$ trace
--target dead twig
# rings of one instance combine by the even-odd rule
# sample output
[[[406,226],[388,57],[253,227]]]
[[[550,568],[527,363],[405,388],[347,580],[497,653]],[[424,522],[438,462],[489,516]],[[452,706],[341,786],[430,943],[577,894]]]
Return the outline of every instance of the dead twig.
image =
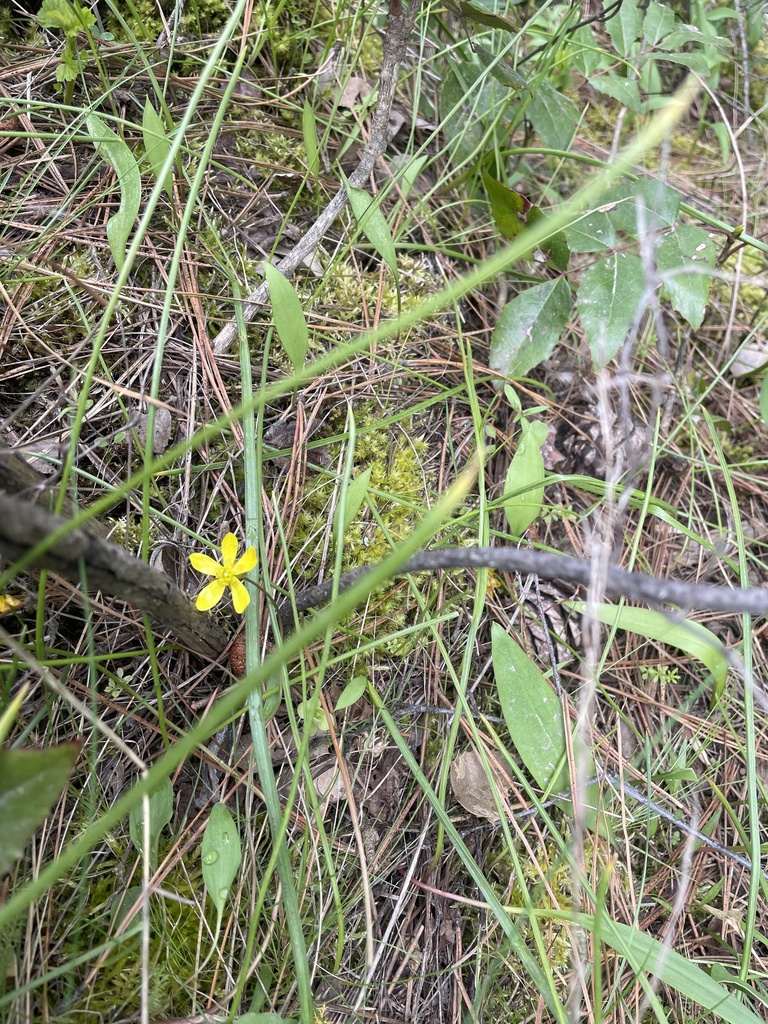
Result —
[[[370,135],[357,166],[348,179],[351,187],[360,188],[365,185],[376,163],[388,144],[390,116],[400,65],[404,59],[416,16],[421,5],[421,0],[412,0],[404,13],[398,3],[391,3],[384,41],[384,47],[377,102],[371,121]],[[315,249],[348,202],[346,189],[342,187],[289,254],[275,265],[285,276],[292,276],[296,269]],[[267,299],[269,292],[268,285],[264,281],[243,303],[243,317],[246,324],[253,320]],[[217,356],[225,355],[237,338],[237,322],[233,319],[223,328],[212,342],[212,349]]]

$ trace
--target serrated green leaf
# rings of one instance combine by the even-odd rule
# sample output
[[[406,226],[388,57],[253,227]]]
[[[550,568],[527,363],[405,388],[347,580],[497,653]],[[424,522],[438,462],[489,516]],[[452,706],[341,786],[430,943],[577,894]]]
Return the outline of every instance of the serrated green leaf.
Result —
[[[344,504],[344,520],[342,524],[341,536],[343,536],[357,515],[365,501],[368,491],[372,469],[371,465],[349,483]]]
[[[493,623],[492,628],[492,656],[494,675],[503,716],[512,741],[525,767],[542,791],[560,792],[568,788],[566,756],[566,742],[563,709],[560,701],[538,667],[499,624]]]
[[[269,287],[273,318],[276,330],[281,343],[296,370],[303,368],[308,348],[308,329],[306,319],[299,299],[293,284],[276,268],[265,262],[264,269]]]
[[[149,855],[150,867],[153,872],[157,869],[159,841],[162,831],[172,818],[174,798],[172,782],[166,777],[149,797],[149,840],[150,844]],[[129,815],[129,831],[131,840],[140,855],[143,851],[144,828],[143,823],[144,800],[132,809]]]
[[[674,309],[681,314],[694,329],[698,329],[703,321],[717,255],[715,244],[707,231],[693,225],[682,225],[664,236],[659,243],[656,254],[657,269],[664,275],[662,294],[669,299]]]
[[[141,178],[137,162],[126,143],[94,113],[90,113],[85,117],[85,122],[99,156],[112,167],[117,177],[120,194],[120,203],[118,211],[107,222],[107,235],[112,255],[117,269],[121,270],[124,265],[128,238],[137,220],[141,201]]]
[[[520,424],[521,432],[516,451],[508,470],[502,502],[511,533],[516,537],[520,537],[540,514],[543,502],[545,470],[541,448],[547,438],[548,428],[545,422],[523,419]]]
[[[305,99],[302,115],[302,131],[305,148],[307,155],[308,171],[311,177],[316,179],[320,171],[320,147],[318,139],[317,126],[314,111],[308,99]]]
[[[2,826],[0,833],[0,876],[4,875],[23,854],[25,846],[45,819],[64,788],[80,752],[79,743],[65,743],[58,746],[36,750],[22,749],[0,749],[0,819]]]
[[[721,694],[725,686],[728,668],[727,650],[714,633],[699,623],[691,620],[673,621],[661,612],[650,609],[601,603],[590,607],[590,613],[598,622],[677,648],[703,664],[712,674],[716,695]],[[586,606],[583,601],[565,602],[565,606],[583,615]]]
[[[355,677],[347,683],[338,699],[336,706],[336,712],[341,711],[357,702],[362,697],[366,690],[368,685],[368,677],[360,675]]]
[[[527,227],[540,220],[546,220],[546,214],[523,194],[505,185],[496,179],[483,166],[482,173],[483,181],[490,201],[492,216],[501,234],[508,239],[513,239]],[[570,253],[565,233],[560,230],[540,243],[537,249],[547,255],[548,260],[559,269],[564,270],[568,265]]]
[[[242,855],[239,833],[229,810],[223,803],[217,803],[213,807],[206,827],[201,846],[201,861],[204,884],[217,912],[216,937],[218,935],[224,910],[231,886],[240,866]]]
[[[567,321],[572,302],[571,292],[565,278],[557,278],[525,290],[506,305],[494,329],[489,358],[491,368],[507,377],[518,378],[526,375],[531,370],[549,357],[560,340]]]
[[[166,161],[171,149],[171,144],[163,122],[159,114],[155,111],[147,97],[144,105],[142,121],[143,138],[145,149],[145,157],[156,180],[160,180]],[[163,187],[171,201],[173,201],[173,177],[172,170],[170,167],[162,179]]]
[[[97,20],[91,11],[82,7],[77,3],[73,4],[66,0],[44,0],[38,13],[38,20],[43,27],[62,30],[67,37],[75,37],[80,30],[90,30]]]
[[[595,366],[602,367],[617,353],[626,340],[630,326],[638,315],[645,288],[645,277],[642,262],[638,256],[632,253],[614,253],[592,265],[583,274],[576,300],[578,311]]]
[[[392,271],[396,281],[399,281],[396,252],[391,233],[385,217],[378,203],[364,190],[353,187],[347,181],[346,186],[351,208],[357,222],[363,233]]]
[[[526,115],[546,146],[554,149],[567,150],[572,142],[579,119],[579,110],[575,103],[561,93],[547,80],[543,79],[537,84],[526,110]]]

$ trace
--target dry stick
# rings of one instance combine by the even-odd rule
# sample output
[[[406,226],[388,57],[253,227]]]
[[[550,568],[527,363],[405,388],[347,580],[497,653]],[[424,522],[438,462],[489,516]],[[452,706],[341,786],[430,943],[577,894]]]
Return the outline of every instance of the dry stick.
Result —
[[[605,590],[607,595],[657,605],[674,604],[683,609],[699,608],[728,613],[746,613],[768,617],[768,589],[754,588],[731,588],[671,580],[609,566],[606,573]],[[440,549],[420,552],[397,570],[395,576],[425,571],[486,568],[501,572],[516,572],[536,575],[544,579],[559,579],[584,585],[591,582],[592,566],[590,561],[560,554],[509,547],[469,547]],[[284,630],[289,633],[293,628],[296,616],[331,599],[335,580],[328,580],[298,593],[293,603],[289,598],[278,607]],[[360,566],[342,574],[338,580],[339,592],[347,590],[377,566]]]
[[[390,114],[398,78],[398,69],[404,58],[421,0],[411,0],[407,12],[396,14],[398,5],[392,0],[384,40],[384,48],[377,103],[371,121],[370,134],[357,167],[349,176],[349,184],[359,189],[365,185],[378,159],[384,151],[389,141]],[[284,275],[291,276],[299,265],[313,252],[348,202],[347,189],[341,188],[315,222],[287,256],[275,265]],[[246,323],[251,322],[260,311],[269,294],[268,285],[264,282],[247,297],[243,306],[243,318]],[[212,349],[216,355],[224,355],[236,340],[238,332],[237,321],[231,320],[212,341]]]
[[[79,584],[83,565],[89,589],[98,590],[128,602],[160,625],[169,629],[188,648],[207,657],[217,658],[228,644],[228,636],[210,617],[197,611],[183,591],[163,572],[130,555],[126,550],[80,527],[72,530],[41,555],[35,563],[38,567],[49,569],[74,582]],[[66,519],[48,512],[27,500],[0,492],[0,552],[13,562],[67,523]]]

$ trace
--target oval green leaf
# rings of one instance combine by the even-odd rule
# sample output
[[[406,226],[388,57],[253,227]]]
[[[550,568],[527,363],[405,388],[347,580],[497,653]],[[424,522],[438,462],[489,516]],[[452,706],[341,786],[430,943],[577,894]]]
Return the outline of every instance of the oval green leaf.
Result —
[[[306,319],[300,301],[293,285],[280,271],[269,263],[265,263],[264,267],[266,279],[269,286],[274,324],[281,343],[296,370],[300,370],[304,364],[308,348],[308,329]]]
[[[201,858],[203,879],[207,891],[217,911],[217,919],[220,923],[230,888],[239,868],[242,857],[239,833],[229,810],[223,803],[216,803],[213,808],[205,830],[201,847]]]
[[[498,623],[492,624],[492,657],[495,680],[504,719],[512,741],[525,767],[542,791],[559,792],[568,788],[565,732],[562,704],[538,667]]]
[[[531,421],[525,419],[521,420],[521,433],[516,452],[510,464],[507,475],[503,500],[503,506],[512,535],[519,538],[540,514],[543,502],[545,470],[541,448],[545,441],[548,433],[548,426],[540,421]]]

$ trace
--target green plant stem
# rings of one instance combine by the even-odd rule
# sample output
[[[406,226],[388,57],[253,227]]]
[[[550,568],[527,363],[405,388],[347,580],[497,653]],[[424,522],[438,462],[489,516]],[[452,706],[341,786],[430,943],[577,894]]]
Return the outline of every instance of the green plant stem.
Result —
[[[266,731],[260,687],[256,686],[249,691],[247,702],[254,757],[269,821],[273,844],[273,854],[282,892],[282,901],[294,960],[294,975],[297,987],[302,1024],[312,1024],[314,1015],[310,973],[291,858],[286,843],[287,830],[284,823],[272,762],[270,746]],[[252,408],[243,416],[246,534],[248,543],[258,543],[259,476],[257,471],[255,422]],[[257,600],[252,600],[245,612],[247,674],[259,667],[259,618]],[[242,306],[237,307],[240,348],[241,384],[244,392],[252,388],[252,373],[246,328],[242,315]],[[232,1020],[237,1011],[248,974],[246,969],[247,959],[240,976],[230,1012]]]

